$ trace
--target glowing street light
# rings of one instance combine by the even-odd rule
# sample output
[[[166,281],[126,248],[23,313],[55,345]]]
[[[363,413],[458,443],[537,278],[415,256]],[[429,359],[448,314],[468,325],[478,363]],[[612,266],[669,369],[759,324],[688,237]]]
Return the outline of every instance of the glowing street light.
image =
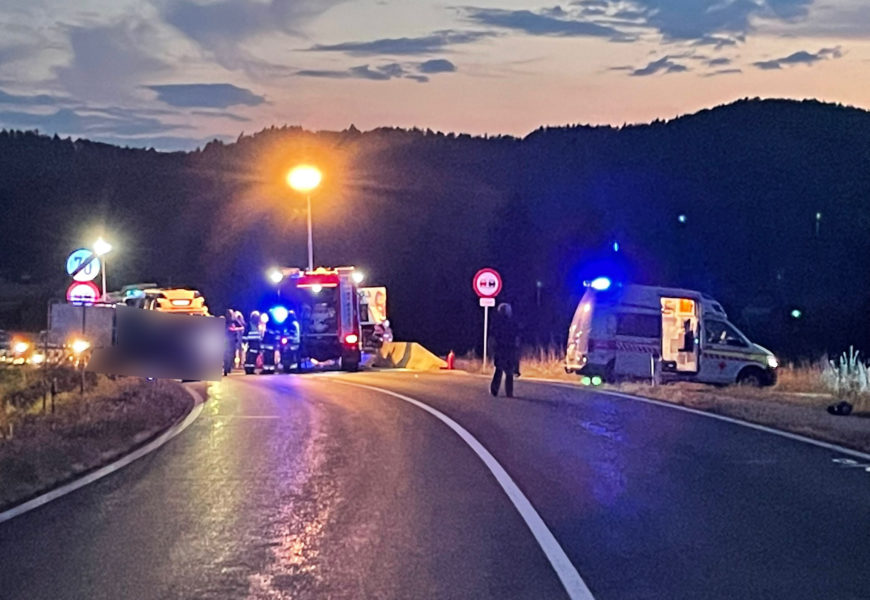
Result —
[[[353,282],[357,285],[361,284],[365,278],[365,274],[360,271],[354,271],[352,274],[352,278]]]
[[[102,286],[102,300],[105,301],[107,292],[106,287],[106,259],[103,257],[112,250],[112,245],[101,237],[99,237],[94,244],[93,250],[97,257],[101,258],[102,266],[101,264]]]
[[[284,276],[281,270],[277,268],[272,268],[267,272],[267,276],[270,281],[275,285],[279,284],[283,280]]]
[[[293,168],[287,175],[287,182],[290,187],[298,192],[306,194],[307,200],[308,242],[308,267],[309,271],[313,270],[313,251],[312,228],[311,204],[310,193],[319,186],[322,179],[322,173],[316,167],[308,165],[300,165]]]

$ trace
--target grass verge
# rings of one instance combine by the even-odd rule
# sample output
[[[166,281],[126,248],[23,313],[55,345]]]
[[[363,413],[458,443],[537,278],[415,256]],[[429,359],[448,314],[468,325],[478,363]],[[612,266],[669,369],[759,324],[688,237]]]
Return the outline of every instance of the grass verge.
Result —
[[[822,376],[826,368],[825,361],[795,365],[787,365],[779,369],[777,386],[769,388],[755,388],[740,386],[716,387],[702,384],[682,383],[655,386],[641,382],[601,386],[601,390],[621,392],[655,399],[760,424],[870,453],[870,394],[862,393],[836,394],[826,385]],[[522,378],[555,379],[579,385],[579,376],[564,372],[563,354],[557,349],[543,348],[524,352],[520,367]],[[835,416],[827,413],[827,406],[842,399],[850,401],[855,408],[851,416]],[[473,373],[481,373],[481,359],[465,357],[457,360],[457,368]]]
[[[192,407],[193,399],[179,383],[168,381],[148,381],[131,378],[109,379],[105,377],[88,377],[85,393],[81,394],[77,385],[70,389],[61,383],[57,387],[64,390],[56,394],[54,414],[48,407],[43,414],[41,398],[42,379],[34,380],[38,375],[8,374],[0,378],[5,397],[18,399],[17,403],[7,402],[6,421],[11,427],[0,440],[0,511],[10,508],[116,459],[148,441],[185,416]],[[35,401],[20,401],[34,396],[33,389],[37,390]]]

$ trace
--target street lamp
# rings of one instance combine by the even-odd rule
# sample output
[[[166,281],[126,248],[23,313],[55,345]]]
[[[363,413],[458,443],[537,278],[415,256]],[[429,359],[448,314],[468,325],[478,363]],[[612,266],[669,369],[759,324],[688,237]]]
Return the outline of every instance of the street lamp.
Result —
[[[93,250],[96,256],[101,258],[102,290],[102,301],[105,301],[107,292],[106,287],[106,259],[102,257],[112,250],[112,245],[106,241],[101,237],[99,237],[94,244]]]
[[[313,166],[307,165],[300,165],[293,168],[287,175],[287,182],[290,187],[296,191],[306,194],[307,200],[308,247],[308,267],[309,271],[313,270],[313,255],[312,222],[310,192],[317,188],[321,181],[322,177],[320,170]]]
[[[284,277],[283,273],[281,269],[275,268],[271,268],[267,273],[267,277],[274,285],[280,284]]]

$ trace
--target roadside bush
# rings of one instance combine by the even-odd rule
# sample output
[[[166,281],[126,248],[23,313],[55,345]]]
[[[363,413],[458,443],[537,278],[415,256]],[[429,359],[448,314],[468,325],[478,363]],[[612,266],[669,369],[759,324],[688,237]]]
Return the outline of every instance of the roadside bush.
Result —
[[[867,364],[860,358],[860,352],[851,347],[848,353],[844,352],[837,361],[829,360],[821,376],[822,380],[826,387],[840,397],[852,397],[870,393],[870,372]]]

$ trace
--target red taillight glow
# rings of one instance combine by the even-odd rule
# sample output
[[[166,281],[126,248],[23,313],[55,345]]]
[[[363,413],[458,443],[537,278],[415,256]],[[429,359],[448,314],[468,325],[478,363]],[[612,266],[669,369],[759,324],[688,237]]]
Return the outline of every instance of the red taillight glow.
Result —
[[[352,334],[347,334],[344,339],[345,343],[348,344],[356,344],[358,341],[358,337],[356,334],[350,333]]]

